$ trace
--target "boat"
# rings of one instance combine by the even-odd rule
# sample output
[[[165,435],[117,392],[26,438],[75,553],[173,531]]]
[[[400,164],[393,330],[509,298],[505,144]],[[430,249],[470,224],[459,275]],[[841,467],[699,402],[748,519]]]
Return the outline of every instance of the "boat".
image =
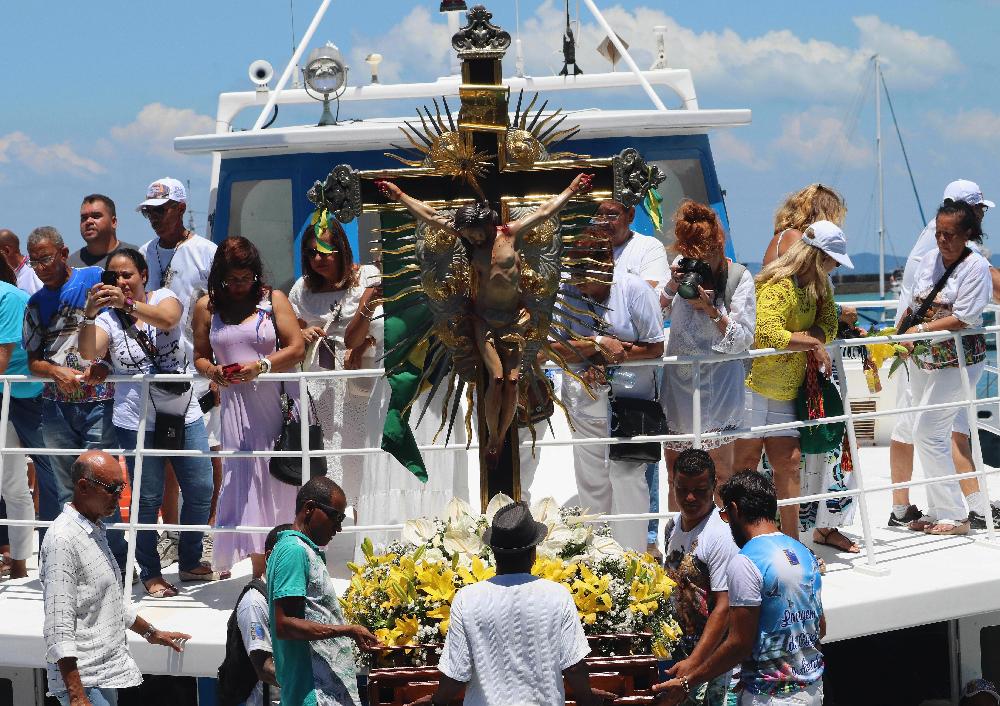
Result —
[[[816,546],[828,566],[823,596],[828,626],[828,690],[842,694],[836,703],[868,704],[850,690],[871,688],[858,673],[856,655],[872,653],[883,661],[869,667],[882,678],[911,680],[925,688],[924,697],[953,702],[961,683],[981,675],[1000,677],[1000,544],[992,530],[967,537],[930,537],[883,526],[889,511],[888,441],[895,407],[894,380],[883,373],[884,388],[878,393],[869,393],[859,359],[845,358],[841,376],[860,483],[856,496],[862,508],[854,525],[844,530],[865,544],[861,555],[849,555]],[[328,125],[272,125],[267,122],[280,106],[319,104],[303,89],[288,86],[330,3],[324,0],[302,41],[273,87],[267,62],[251,65],[252,90],[220,93],[214,133],[176,138],[175,149],[183,155],[212,155],[209,236],[217,242],[232,232],[242,234],[257,244],[276,286],[287,289],[298,275],[299,242],[313,208],[305,193],[337,164],[348,163],[358,169],[385,169],[396,165],[384,153],[394,149],[409,116],[353,118],[367,108],[403,100],[419,107],[436,99],[458,97],[461,81],[457,74],[414,84],[359,83],[345,86],[338,97],[340,120]],[[556,104],[570,92],[585,94],[590,108],[565,112],[580,131],[566,143],[576,152],[610,156],[631,145],[665,174],[663,211],[669,214],[684,197],[712,205],[729,231],[729,220],[711,149],[711,132],[750,124],[751,110],[702,108],[690,70],[679,68],[638,69],[622,44],[619,50],[630,71],[549,76],[513,75],[502,79],[512,93],[541,94]],[[214,704],[212,680],[224,654],[227,621],[237,595],[250,573],[248,560],[235,566],[233,579],[184,590],[177,598],[151,600],[137,587],[131,595],[143,615],[156,625],[193,635],[180,656],[128,636],[132,652],[144,673],[198,678],[200,705]],[[33,569],[28,579],[0,583],[0,704],[43,704],[44,689],[43,611],[37,575]],[[561,504],[573,498],[572,441],[565,420],[558,414],[552,417],[553,433],[538,442],[541,459],[532,492],[534,497],[552,496]],[[340,591],[346,584],[346,561],[353,557],[356,537],[365,530],[346,523],[344,533],[331,547],[327,557]],[[998,434],[998,396],[979,402],[970,390],[965,401],[984,434]],[[346,228],[363,263],[371,261],[373,223],[365,216]],[[616,98],[624,88],[643,90],[651,100],[651,108],[616,108]],[[659,230],[639,212],[634,228],[671,244],[669,218]],[[975,447],[982,475],[998,496],[997,458],[983,466],[977,435]],[[242,111],[258,111],[253,129],[233,129]],[[470,488],[479,487],[476,445],[470,450]],[[912,675],[915,645],[932,656]],[[892,307],[894,302],[881,299],[852,305],[879,310]],[[925,503],[920,472],[913,482],[914,502]],[[665,107],[660,92],[675,95],[678,108]],[[608,26],[596,5],[587,1],[598,23]],[[447,18],[456,30],[460,19],[453,11]],[[988,375],[996,376],[999,364],[993,359]],[[169,581],[177,566],[164,571]]]

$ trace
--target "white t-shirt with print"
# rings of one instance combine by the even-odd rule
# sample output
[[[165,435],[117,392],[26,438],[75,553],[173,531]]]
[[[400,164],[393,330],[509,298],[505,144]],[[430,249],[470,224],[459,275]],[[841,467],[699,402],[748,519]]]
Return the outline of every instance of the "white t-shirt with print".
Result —
[[[140,249],[148,264],[148,286],[152,288],[168,288],[176,294],[183,307],[181,323],[181,347],[187,359],[188,371],[194,372],[194,363],[192,323],[195,306],[199,298],[207,293],[207,280],[217,248],[214,242],[192,233],[189,238],[171,249],[159,246],[159,238],[148,241]],[[195,397],[202,396],[208,389],[209,381],[198,376],[195,380]]]
[[[452,603],[450,624],[438,667],[448,677],[467,684],[464,706],[486,706],[490,704],[509,704],[546,706],[565,703],[565,692],[562,672],[582,660],[590,651],[573,599],[565,586],[526,574],[507,574],[461,588]]]
[[[272,646],[269,625],[269,612],[267,598],[254,588],[246,591],[236,608],[237,623],[248,655],[254,651],[272,653]],[[264,706],[263,697],[263,683],[258,681],[246,702],[246,706]],[[270,686],[270,700],[266,706],[277,706],[280,702],[280,691],[278,687]]]
[[[665,561],[672,563],[679,560],[685,555],[690,553],[708,569],[710,590],[715,592],[728,590],[727,573],[729,562],[739,551],[733,539],[729,526],[721,518],[719,510],[716,508],[697,525],[689,531],[683,531],[680,516],[672,520],[672,530],[666,539],[665,552]]]
[[[126,331],[114,311],[105,309],[96,319],[96,325],[109,336],[109,355],[115,375],[131,375],[184,370],[186,359],[181,349],[179,326],[166,331],[160,330],[145,322],[137,321],[135,326]],[[185,424],[193,423],[202,416],[196,393],[189,390],[178,396],[150,386],[151,403],[147,404],[147,430],[155,428],[155,415],[157,411],[173,414],[185,413]],[[115,426],[133,431],[138,429],[142,400],[142,385],[122,382],[116,385],[114,401],[113,422]],[[159,289],[148,293],[147,304],[155,306],[168,299],[178,299],[169,289]],[[136,339],[137,332],[144,332],[158,355],[154,364]]]
[[[631,237],[621,245],[613,247],[613,255],[615,267],[615,273],[626,272],[639,276],[642,280],[664,283],[670,278],[669,261],[663,243],[657,238],[633,232]]]

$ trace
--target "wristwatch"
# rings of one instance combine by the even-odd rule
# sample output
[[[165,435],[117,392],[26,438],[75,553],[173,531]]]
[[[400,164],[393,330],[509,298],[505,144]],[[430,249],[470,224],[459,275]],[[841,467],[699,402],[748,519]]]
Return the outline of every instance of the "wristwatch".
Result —
[[[126,296],[124,300],[123,310],[127,313],[131,314],[134,313],[136,306],[134,299],[130,297]]]
[[[717,315],[714,319],[710,317],[710,321],[713,323],[717,323],[722,320],[722,319],[724,315],[721,311],[717,310]]]
[[[154,626],[150,624],[147,628],[142,634],[141,636],[143,639],[148,641],[149,638],[157,632],[157,630]]]
[[[266,374],[271,372],[272,366],[271,362],[268,358],[264,357],[259,359],[257,364],[259,372],[259,374]]]

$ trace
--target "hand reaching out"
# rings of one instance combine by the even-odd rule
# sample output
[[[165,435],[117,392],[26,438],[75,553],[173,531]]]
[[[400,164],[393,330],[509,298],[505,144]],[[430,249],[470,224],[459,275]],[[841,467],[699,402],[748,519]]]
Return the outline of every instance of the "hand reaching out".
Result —
[[[403,194],[402,190],[392,182],[387,180],[377,180],[373,183],[385,197],[394,202],[398,202],[401,198]]]

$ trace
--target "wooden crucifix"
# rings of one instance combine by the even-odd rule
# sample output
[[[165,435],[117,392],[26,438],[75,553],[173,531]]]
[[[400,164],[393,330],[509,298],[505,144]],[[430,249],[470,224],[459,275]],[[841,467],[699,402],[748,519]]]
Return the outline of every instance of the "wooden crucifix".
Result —
[[[572,195],[577,208],[612,198],[632,207],[664,178],[657,167],[647,165],[633,148],[604,159],[547,150],[576,133],[576,128],[561,129],[561,111],[546,113],[547,101],[536,109],[537,93],[524,107],[519,94],[512,121],[509,109],[509,88],[502,83],[502,59],[511,42],[509,34],[491,23],[492,15],[481,5],[467,12],[468,24],[453,36],[452,44],[462,62],[461,108],[456,120],[445,100],[443,117],[435,99],[435,114],[417,109],[420,125],[407,123],[406,136],[417,159],[391,155],[408,166],[398,169],[358,171],[341,164],[310,190],[309,199],[345,223],[367,211],[380,212],[387,336],[385,366],[394,395],[382,445],[418,476],[424,467],[396,452],[394,405],[401,421],[408,424],[410,404],[424,382],[436,391],[448,369],[473,377],[480,456],[481,500],[483,507],[498,492],[520,498],[517,423],[506,431],[500,452],[487,458],[488,420],[492,422],[486,367],[461,353],[463,341],[473,336],[474,327],[465,326],[457,314],[449,319],[447,304],[474,297],[476,274],[462,271],[463,254],[471,249],[455,241],[455,230],[442,220],[440,229],[434,227],[435,211],[447,213],[466,205],[488,202],[499,214],[499,225],[531,217],[531,212],[563,192],[582,171],[589,175],[589,191]],[[540,224],[514,240],[522,266],[519,285],[533,305],[507,315],[523,315],[519,334],[495,335],[495,343],[516,337],[526,360],[521,371],[539,371],[533,360],[546,344],[558,286],[561,243],[558,224]],[[428,312],[437,314],[438,322],[431,327],[423,311],[407,300],[410,294],[425,297]],[[410,349],[429,338],[446,343],[415,359]],[[454,392],[449,378],[445,406],[457,410],[462,384]],[[423,225],[414,224],[407,210],[425,214]],[[402,335],[390,341],[389,331],[401,321]],[[410,335],[410,328],[431,330],[427,336]],[[393,385],[393,371],[409,370]],[[403,191],[411,207],[397,203]],[[548,384],[534,376],[529,385]],[[523,400],[529,384],[521,380]],[[382,181],[392,180],[391,190]]]

